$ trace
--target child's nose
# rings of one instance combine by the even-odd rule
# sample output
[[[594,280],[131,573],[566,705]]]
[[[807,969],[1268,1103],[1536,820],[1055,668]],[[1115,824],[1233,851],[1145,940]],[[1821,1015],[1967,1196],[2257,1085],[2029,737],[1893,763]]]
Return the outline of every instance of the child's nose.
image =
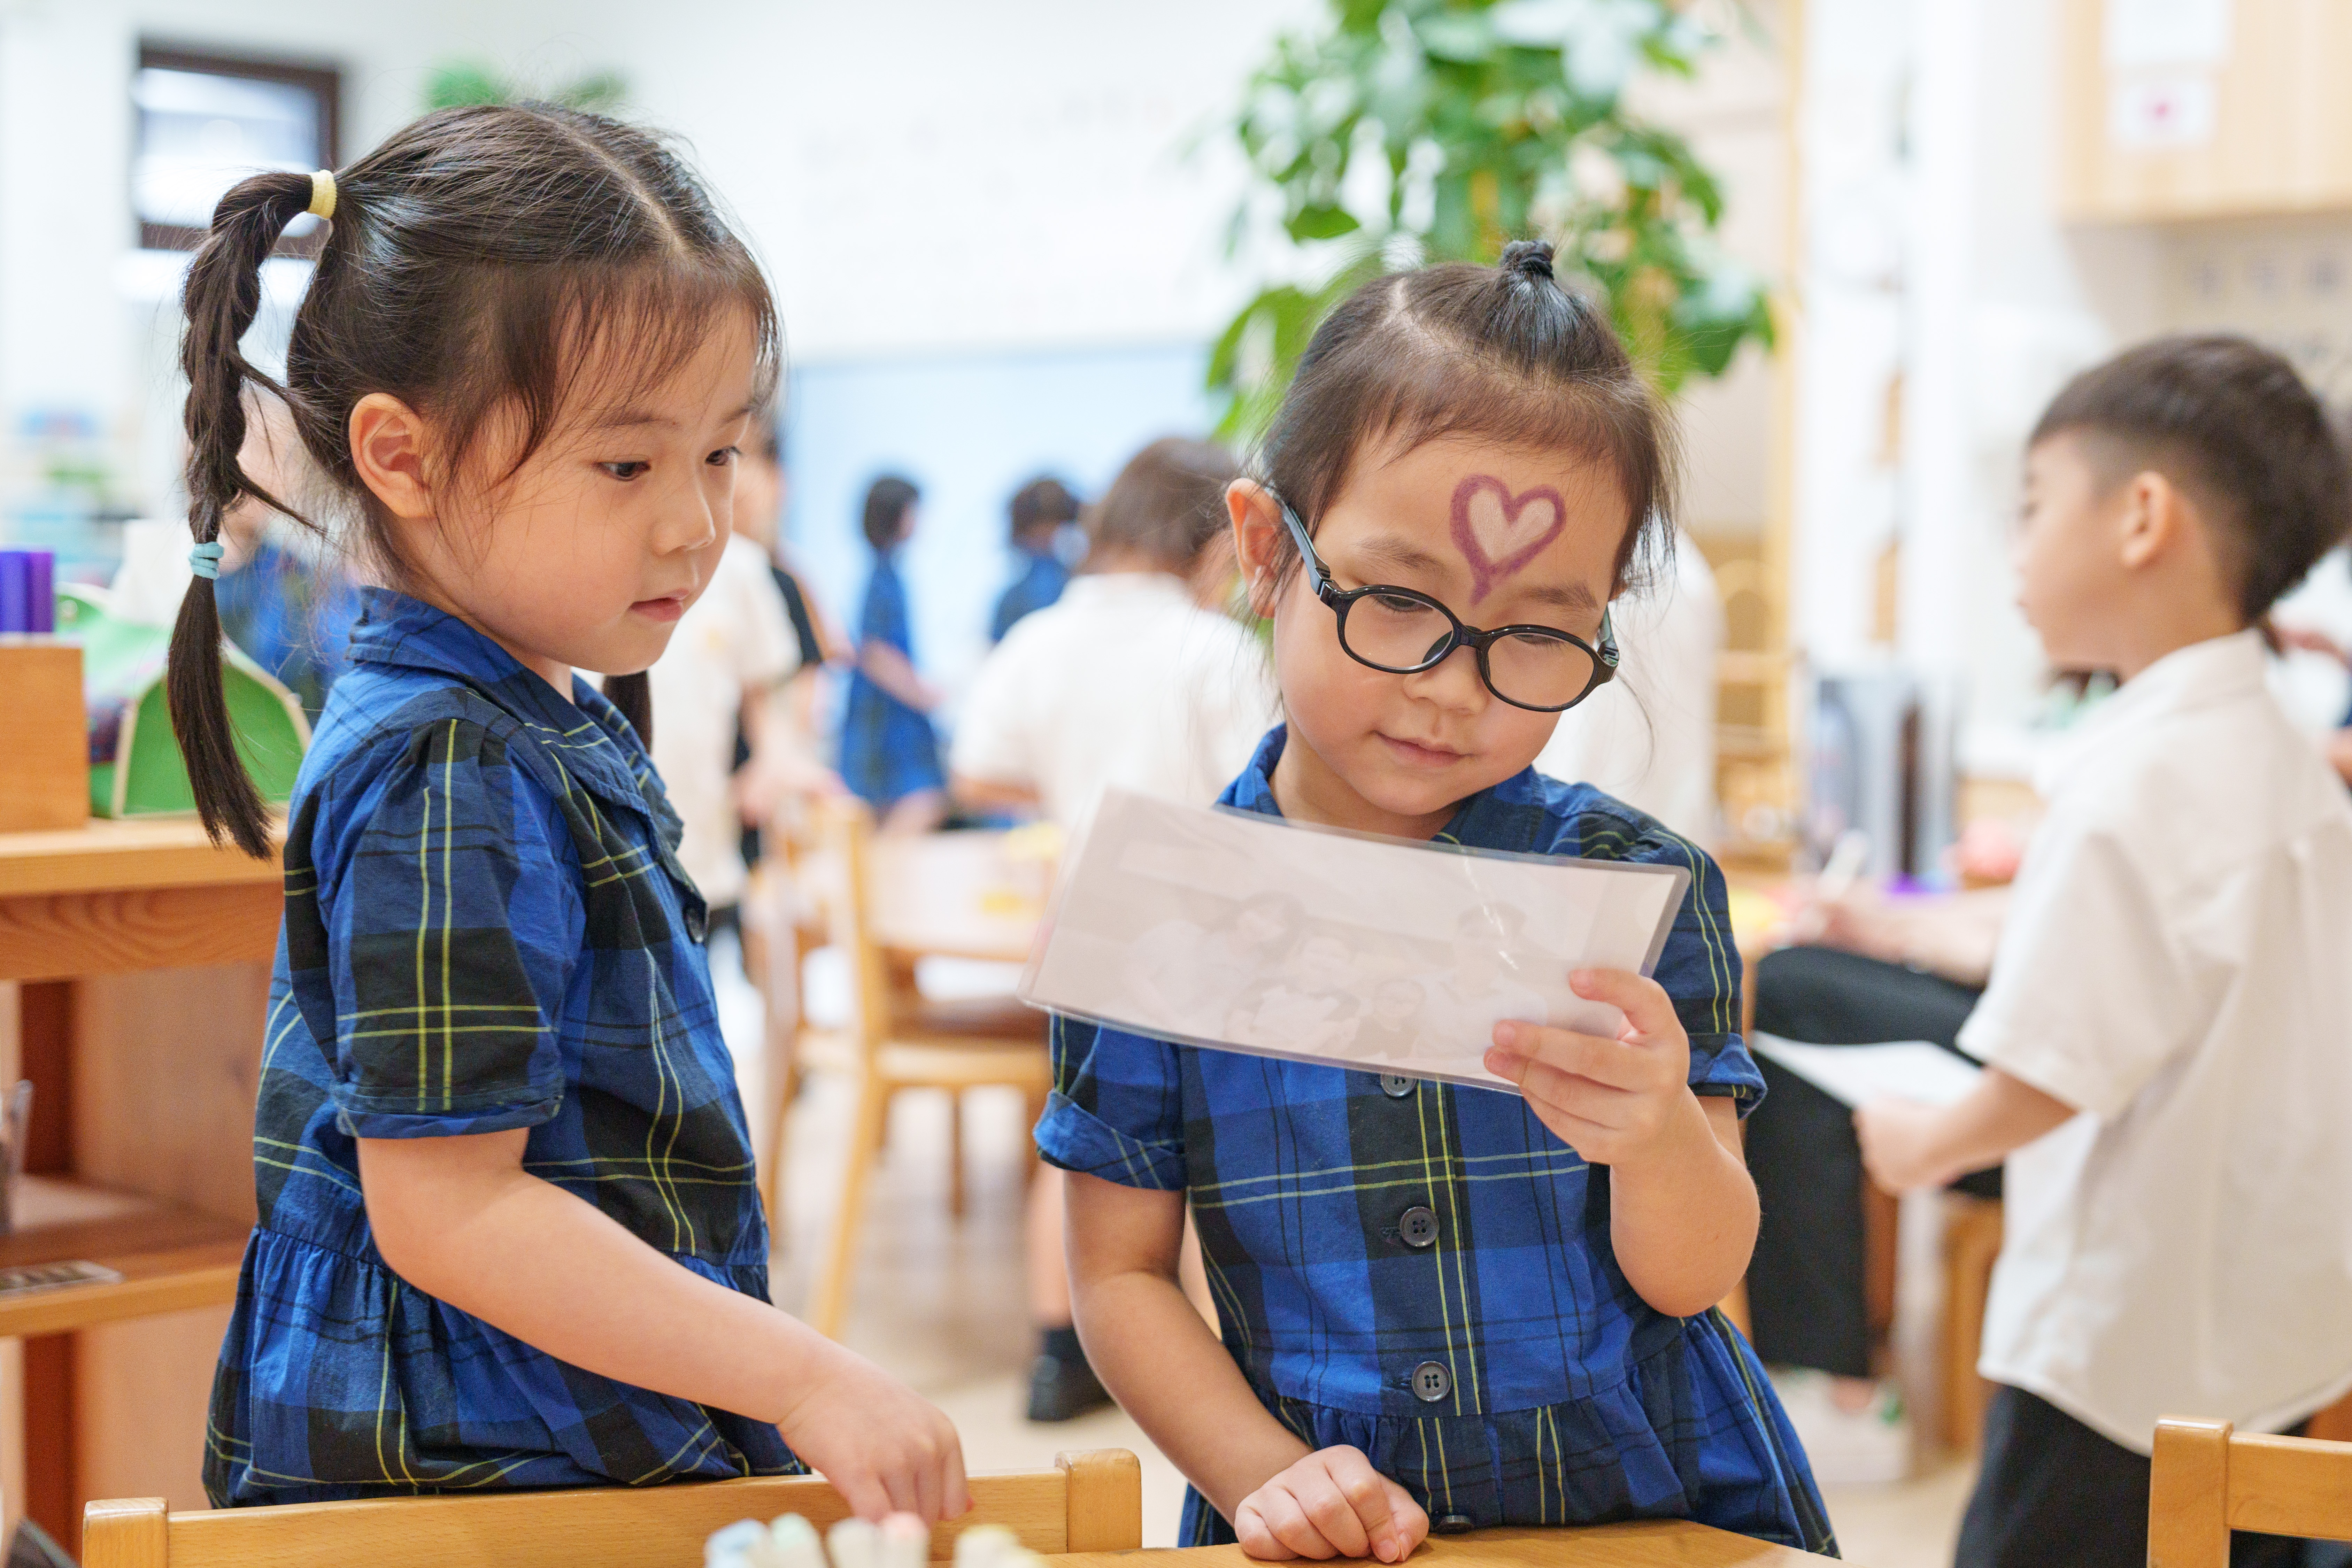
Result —
[[[1456,710],[1474,710],[1483,707],[1488,695],[1478,670],[1475,651],[1467,646],[1454,648],[1434,667],[1405,677],[1407,693]]]

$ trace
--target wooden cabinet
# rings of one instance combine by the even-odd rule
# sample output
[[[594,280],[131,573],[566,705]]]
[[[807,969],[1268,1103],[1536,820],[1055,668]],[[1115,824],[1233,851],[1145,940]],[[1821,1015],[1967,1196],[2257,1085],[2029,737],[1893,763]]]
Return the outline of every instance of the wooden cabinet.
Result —
[[[2061,0],[2057,120],[2063,140],[2057,201],[2066,218],[2099,222],[2144,222],[2352,210],[2352,93],[2345,88],[2345,69],[2352,61],[2352,0],[2233,0],[2212,14],[2228,17],[2223,46],[2135,59],[2130,43],[2112,50],[2110,7],[2147,6],[2145,0]]]
[[[0,1468],[8,1518],[27,1510],[71,1548],[87,1498],[161,1493],[181,1507],[199,1507],[205,1395],[253,1212],[250,1137],[269,973],[283,896],[280,867],[213,847],[192,820],[93,821],[66,831],[0,834],[0,1079],[22,1071],[37,1082],[32,1173],[20,1195],[17,1230],[0,1239],[0,1267],[86,1260],[113,1271],[114,1279],[35,1293],[0,1293],[0,1341],[23,1348],[0,1354]]]

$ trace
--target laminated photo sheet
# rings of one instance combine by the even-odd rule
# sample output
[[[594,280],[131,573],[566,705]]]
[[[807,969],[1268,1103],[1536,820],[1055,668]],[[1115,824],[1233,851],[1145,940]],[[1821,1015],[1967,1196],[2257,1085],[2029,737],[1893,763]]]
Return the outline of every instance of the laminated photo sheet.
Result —
[[[1567,976],[1586,966],[1652,973],[1691,877],[1685,869],[1472,849],[1297,824],[1260,815],[1183,806],[1112,789],[1069,860],[1018,993],[1031,1005],[1190,1045],[1517,1091],[1482,1065],[1496,1023],[1510,1018],[1613,1037],[1624,1026],[1618,1009],[1575,996]]]

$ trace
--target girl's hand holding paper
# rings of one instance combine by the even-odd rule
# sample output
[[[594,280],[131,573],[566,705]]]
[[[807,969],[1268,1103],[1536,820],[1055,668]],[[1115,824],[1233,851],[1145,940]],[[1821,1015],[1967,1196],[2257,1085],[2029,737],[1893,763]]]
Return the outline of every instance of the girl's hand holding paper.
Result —
[[[1687,1086],[1690,1047],[1671,999],[1655,981],[1626,971],[1597,969],[1572,973],[1569,982],[1578,996],[1618,1007],[1625,1020],[1617,1037],[1513,1022],[1499,1023],[1494,1029],[1495,1043],[1483,1058],[1488,1069],[1516,1084],[1544,1124],[1592,1163],[1614,1165],[1636,1160],[1685,1129],[1696,1101]]]

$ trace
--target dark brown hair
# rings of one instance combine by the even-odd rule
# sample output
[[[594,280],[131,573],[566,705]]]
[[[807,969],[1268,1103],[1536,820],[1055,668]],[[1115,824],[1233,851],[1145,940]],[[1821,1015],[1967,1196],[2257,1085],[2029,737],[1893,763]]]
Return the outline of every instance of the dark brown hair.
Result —
[[[313,195],[309,174],[267,173],[235,184],[220,201],[184,288],[190,527],[199,544],[215,540],[224,513],[249,496],[318,530],[321,525],[261,489],[238,465],[249,383],[284,399],[309,458],[356,516],[359,550],[396,587],[409,581],[383,513],[354,469],[347,432],[353,405],[369,393],[389,393],[434,421],[436,480],[454,479],[492,412],[510,408],[523,418],[523,444],[491,486],[509,479],[583,397],[612,395],[597,380],[608,366],[625,364],[637,387],[657,384],[693,356],[723,312],[749,311],[763,387],[772,384],[782,350],[776,311],[757,264],[683,160],[653,134],[608,118],[544,104],[446,109],[413,122],[336,177],[332,224],[293,325],[282,387],[252,366],[239,346],[260,304],[260,265]],[[237,756],[220,688],[220,628],[212,582],[196,578],[182,605],[169,653],[168,701],[206,831],[258,858],[268,854],[263,803]],[[642,673],[613,677],[607,694],[649,742],[650,702]]]
[[[886,553],[900,542],[907,511],[919,500],[920,490],[910,481],[898,475],[884,475],[870,485],[862,510],[862,530],[870,546],[878,553]]]
[[[1364,449],[1383,442],[1407,449],[1450,436],[1475,436],[1514,447],[1580,452],[1612,472],[1628,505],[1628,524],[1616,560],[1616,588],[1654,570],[1670,553],[1678,447],[1671,416],[1641,378],[1601,312],[1555,279],[1550,244],[1518,240],[1507,246],[1496,266],[1448,263],[1371,279],[1349,297],[1318,327],[1257,456],[1259,474],[1314,532]],[[1285,531],[1277,531],[1285,579],[1297,565]]]
[[[2103,486],[2110,488],[2142,471],[2158,470],[2188,494],[2209,521],[2245,623],[2255,623],[2352,529],[2352,475],[2342,437],[2322,405],[2284,357],[2242,336],[2215,334],[2163,337],[2124,352],[2073,378],[2043,413],[2030,437],[2032,445],[2063,434],[2079,434]]]
[[[1061,480],[1049,475],[1034,478],[1015,492],[1009,506],[1011,536],[1016,542],[1043,531],[1050,531],[1079,518],[1081,510],[1077,499]]]
[[[1139,555],[1170,573],[1187,576],[1200,561],[1204,549],[1226,536],[1225,490],[1243,470],[1230,451],[1213,443],[1172,437],[1152,442],[1131,458],[1087,520],[1087,533],[1095,549]]]

